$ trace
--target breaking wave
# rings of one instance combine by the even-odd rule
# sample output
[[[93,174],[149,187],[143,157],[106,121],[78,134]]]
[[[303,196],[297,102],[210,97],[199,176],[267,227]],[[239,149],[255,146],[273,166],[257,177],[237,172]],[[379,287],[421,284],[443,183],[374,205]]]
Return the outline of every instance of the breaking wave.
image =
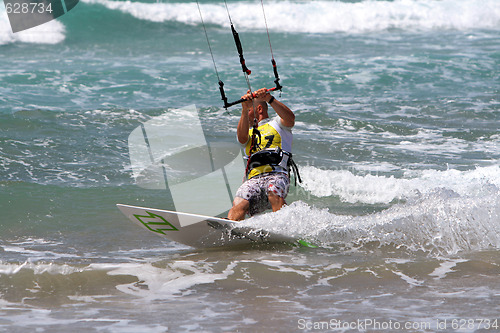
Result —
[[[331,33],[336,32],[359,33],[383,31],[389,29],[416,30],[455,29],[459,30],[478,29],[500,29],[500,2],[493,0],[476,1],[472,0],[457,1],[447,0],[441,1],[421,0],[372,1],[367,0],[362,2],[316,1],[306,2],[280,1],[266,2],[265,9],[269,28],[274,31],[301,33]],[[201,23],[195,2],[179,3],[146,3],[126,1],[94,0],[84,0],[84,2],[101,4],[110,9],[127,13],[141,20],[156,22],[172,21],[192,25]],[[262,11],[258,2],[246,1],[242,2],[229,3],[229,9],[233,20],[238,27],[244,29],[265,29]],[[227,15],[223,2],[200,4],[205,23],[229,26]]]
[[[464,251],[476,251],[500,248],[500,174],[498,165],[469,171],[422,171],[420,176],[412,179],[396,179],[392,177],[365,176],[359,177],[343,171],[326,171],[322,173],[315,169],[316,184],[309,170],[304,172],[305,186],[311,188],[314,193],[324,195],[338,195],[344,200],[352,202],[375,203],[388,203],[396,199],[403,199],[382,212],[363,215],[341,215],[326,209],[320,209],[309,205],[301,201],[296,202],[278,212],[249,219],[247,223],[257,225],[266,230],[277,232],[284,230],[292,236],[306,239],[318,244],[348,249],[358,248],[371,244],[407,249],[411,251],[420,251],[432,255],[449,255]]]

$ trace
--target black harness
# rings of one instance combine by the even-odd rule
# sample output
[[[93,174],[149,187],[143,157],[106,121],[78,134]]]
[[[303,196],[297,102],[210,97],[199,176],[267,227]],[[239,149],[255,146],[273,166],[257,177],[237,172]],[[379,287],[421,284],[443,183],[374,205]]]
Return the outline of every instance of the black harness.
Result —
[[[273,149],[266,149],[258,151],[249,156],[247,163],[246,177],[248,178],[250,171],[255,168],[268,165],[272,168],[274,166],[280,166],[286,169],[290,177],[290,172],[293,171],[295,178],[295,187],[298,179],[301,184],[302,182],[296,163],[292,160],[292,153],[283,150],[277,147]]]

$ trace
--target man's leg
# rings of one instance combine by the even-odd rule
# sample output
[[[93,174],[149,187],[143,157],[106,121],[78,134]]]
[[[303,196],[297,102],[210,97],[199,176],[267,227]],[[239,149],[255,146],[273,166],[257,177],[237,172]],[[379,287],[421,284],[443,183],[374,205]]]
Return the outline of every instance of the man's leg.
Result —
[[[236,197],[233,202],[233,205],[228,214],[228,219],[236,221],[240,221],[244,219],[247,212],[250,206],[249,201],[239,197]]]
[[[279,210],[286,204],[285,199],[288,193],[289,187],[289,179],[287,175],[281,174],[275,174],[269,177],[269,181],[267,187],[268,200],[274,213]]]
[[[279,210],[286,204],[285,199],[276,194],[272,192],[269,192],[268,197],[269,202],[274,213],[275,212]]]

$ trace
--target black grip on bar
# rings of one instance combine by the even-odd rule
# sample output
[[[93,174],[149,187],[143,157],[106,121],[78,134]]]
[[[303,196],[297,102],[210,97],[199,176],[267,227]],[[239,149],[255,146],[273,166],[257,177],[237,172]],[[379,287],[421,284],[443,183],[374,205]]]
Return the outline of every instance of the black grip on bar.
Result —
[[[228,100],[225,94],[224,88],[224,84],[220,79],[219,81],[219,88],[221,96],[221,98],[224,103],[224,108],[227,109],[232,106],[243,102],[246,99],[242,99],[232,102],[228,102]]]
[[[239,99],[239,100],[229,103],[225,104],[228,106],[225,106],[226,108],[229,107],[239,104],[247,100],[243,99]]]
[[[274,58],[271,60],[273,67],[273,68],[275,79],[274,81],[276,86],[275,87],[276,89],[274,90],[280,90],[281,92],[282,87],[279,82],[280,80],[277,69],[277,66],[275,61]]]
[[[224,87],[223,89],[224,84],[220,79],[219,81],[219,88],[221,96],[221,100],[222,99],[224,103],[224,106],[226,109],[230,106],[227,106],[228,102],[227,103],[227,98],[225,94]]]
[[[234,39],[239,56],[240,60],[240,63],[242,67],[243,72],[244,72],[248,75],[252,74],[251,73],[251,72],[247,67],[245,63],[245,60],[243,55],[243,51],[241,43],[239,36],[234,27],[232,23],[231,25],[231,28]]]

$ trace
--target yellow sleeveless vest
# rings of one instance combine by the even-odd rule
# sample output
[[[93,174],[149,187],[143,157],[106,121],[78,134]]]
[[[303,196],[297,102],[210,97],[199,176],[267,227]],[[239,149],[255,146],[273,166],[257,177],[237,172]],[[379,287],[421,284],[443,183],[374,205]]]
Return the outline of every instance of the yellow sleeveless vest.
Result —
[[[260,132],[260,144],[257,145],[252,152],[253,153],[260,150],[276,148],[277,147],[282,148],[282,143],[281,136],[276,129],[272,127],[268,122],[258,127],[258,131]],[[275,171],[275,167],[270,165],[262,165],[252,169],[249,173],[247,179],[249,179],[258,175]],[[245,148],[245,153],[247,157],[250,156],[251,142],[252,133],[253,129],[249,129],[249,139]]]

